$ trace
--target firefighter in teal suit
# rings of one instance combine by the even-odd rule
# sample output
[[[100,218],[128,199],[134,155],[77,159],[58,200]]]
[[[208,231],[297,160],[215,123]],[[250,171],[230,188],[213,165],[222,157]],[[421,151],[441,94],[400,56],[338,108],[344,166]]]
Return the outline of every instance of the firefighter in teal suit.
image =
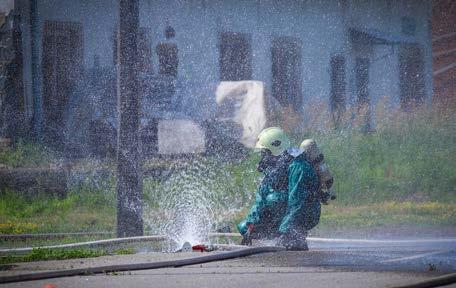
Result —
[[[256,147],[261,153],[261,159],[258,165],[258,169],[264,176],[257,190],[256,199],[247,216],[237,227],[239,231],[243,236],[243,244],[250,245],[252,239],[278,239],[277,244],[285,247],[289,250],[308,250],[306,239],[307,232],[318,224],[320,216],[321,206],[318,195],[319,181],[312,164],[307,161],[304,153],[300,150],[291,148],[288,136],[279,127],[271,127],[262,131],[258,137]]]

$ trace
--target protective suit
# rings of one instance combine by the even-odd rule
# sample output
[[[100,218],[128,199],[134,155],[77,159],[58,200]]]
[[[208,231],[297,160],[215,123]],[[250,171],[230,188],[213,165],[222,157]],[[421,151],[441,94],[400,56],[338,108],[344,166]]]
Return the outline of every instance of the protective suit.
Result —
[[[288,149],[276,156],[272,156],[273,160],[266,164],[262,171],[264,175],[256,194],[256,199],[247,216],[242,222],[238,224],[238,230],[243,236],[247,235],[254,239],[271,239],[279,237],[279,245],[288,246],[293,246],[300,241],[307,247],[305,240],[308,231],[317,225],[320,217],[321,207],[318,195],[319,182],[315,171],[313,167],[305,158],[305,154],[301,151],[297,152],[290,149]],[[264,161],[265,157],[261,159]],[[261,161],[259,165],[261,168]]]

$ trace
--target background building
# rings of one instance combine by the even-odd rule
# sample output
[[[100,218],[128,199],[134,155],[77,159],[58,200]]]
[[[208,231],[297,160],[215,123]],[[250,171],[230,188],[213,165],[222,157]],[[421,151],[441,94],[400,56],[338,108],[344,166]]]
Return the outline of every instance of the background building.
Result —
[[[232,1],[214,0],[177,1],[159,0],[140,3],[139,67],[141,71],[142,125],[156,131],[156,119],[187,119],[201,123],[213,120],[217,114],[215,91],[222,81],[254,80],[263,82],[269,112],[273,115],[295,116],[284,120],[291,130],[312,122],[316,114],[331,120],[338,127],[345,124],[344,119],[359,117],[367,130],[372,129],[377,121],[375,111],[380,104],[389,110],[404,109],[432,101],[433,79],[431,28],[432,2],[424,0],[384,1],[373,0],[281,1]],[[22,39],[25,47],[30,47],[33,40],[41,44],[24,50],[24,79],[32,75],[29,68],[35,54],[40,68],[42,98],[27,104],[37,120],[42,113],[46,130],[58,141],[68,110],[68,103],[81,104],[79,93],[87,93],[94,85],[103,91],[103,102],[87,97],[95,105],[115,105],[115,73],[116,37],[113,33],[118,22],[118,4],[116,0],[85,1],[61,0],[15,0],[15,10],[20,11],[22,27],[36,27],[36,33],[23,33]],[[163,74],[160,66],[168,60],[178,72]],[[101,74],[108,75],[97,85],[86,79]],[[95,107],[93,111],[115,111],[114,107],[106,109]],[[174,56],[167,60],[160,57],[167,53]],[[174,47],[169,51],[157,47]],[[173,37],[167,36],[171,26]],[[102,117],[115,119],[114,115]]]
[[[4,12],[0,12],[0,137],[5,137],[14,138],[24,136],[27,130],[27,118],[30,114],[26,112],[26,107],[30,99],[26,98],[23,77],[24,70],[23,63],[23,49],[21,19],[21,15],[16,11],[7,9],[3,6]]]
[[[81,23],[65,21],[46,21],[43,23],[42,46],[42,59],[41,63],[42,71],[43,90],[42,94],[43,100],[44,124],[46,136],[47,140],[58,146],[63,146],[63,133],[65,129],[65,116],[68,112],[68,108],[69,99],[74,93],[83,73],[83,57],[84,53],[83,38],[83,31]]]
[[[438,104],[455,109],[456,105],[456,2],[449,0],[433,0],[432,37],[433,60],[434,80],[434,98]]]

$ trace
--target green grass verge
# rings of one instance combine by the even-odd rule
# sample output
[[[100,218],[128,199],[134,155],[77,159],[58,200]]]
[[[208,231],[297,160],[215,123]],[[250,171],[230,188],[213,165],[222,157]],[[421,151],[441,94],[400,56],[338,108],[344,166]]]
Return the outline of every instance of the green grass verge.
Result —
[[[106,197],[102,191],[71,191],[65,199],[60,199],[43,195],[32,197],[20,196],[11,191],[5,190],[0,195],[0,234],[44,233],[73,232],[108,231],[113,231],[114,224],[116,220],[116,216],[115,205]]]
[[[316,132],[309,136],[317,140],[328,164],[334,174],[335,179],[334,188],[338,195],[338,203],[349,205],[380,203],[386,201],[419,201],[433,201],[456,203],[456,144],[456,115],[444,115],[423,111],[422,113],[409,115],[404,119],[384,123],[378,126],[377,131],[370,133],[362,133],[355,130],[344,130],[337,132]]]
[[[108,255],[107,251],[101,250],[96,250],[80,248],[78,249],[51,249],[35,248],[26,255],[22,256],[15,256],[11,255],[0,257],[0,264],[7,264],[23,262],[45,261],[50,260],[63,260],[70,259],[87,258],[98,257]]]
[[[32,251],[25,255],[18,256],[14,255],[9,255],[0,257],[0,265],[24,262],[46,261],[51,260],[63,260],[72,259],[91,258],[109,255],[127,255],[134,254],[135,250],[132,248],[124,248],[111,251],[99,249],[78,248],[70,249],[56,249],[38,248],[34,248]]]
[[[368,205],[352,206],[340,205],[337,206],[333,205],[323,206],[322,217],[321,215],[320,226],[325,227],[356,227],[365,228],[379,226],[399,226],[409,224],[419,224],[422,226],[446,226],[451,227],[456,225],[456,204],[451,204],[436,202],[425,202],[421,203],[411,202],[398,202],[389,201]]]
[[[94,235],[78,236],[70,236],[47,238],[28,238],[16,239],[12,238],[0,240],[0,247],[5,248],[35,247],[39,247],[56,245],[76,243],[82,242],[86,242],[100,240],[113,238],[115,237],[114,233],[113,235],[106,234],[108,235],[100,235],[92,236]]]

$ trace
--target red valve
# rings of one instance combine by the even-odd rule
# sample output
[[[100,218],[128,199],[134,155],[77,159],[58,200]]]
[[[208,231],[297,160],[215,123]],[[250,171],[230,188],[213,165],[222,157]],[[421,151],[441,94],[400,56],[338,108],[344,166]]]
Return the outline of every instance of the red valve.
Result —
[[[192,246],[192,250],[194,251],[198,251],[202,252],[207,251],[207,247],[206,246],[202,244],[200,244]]]

